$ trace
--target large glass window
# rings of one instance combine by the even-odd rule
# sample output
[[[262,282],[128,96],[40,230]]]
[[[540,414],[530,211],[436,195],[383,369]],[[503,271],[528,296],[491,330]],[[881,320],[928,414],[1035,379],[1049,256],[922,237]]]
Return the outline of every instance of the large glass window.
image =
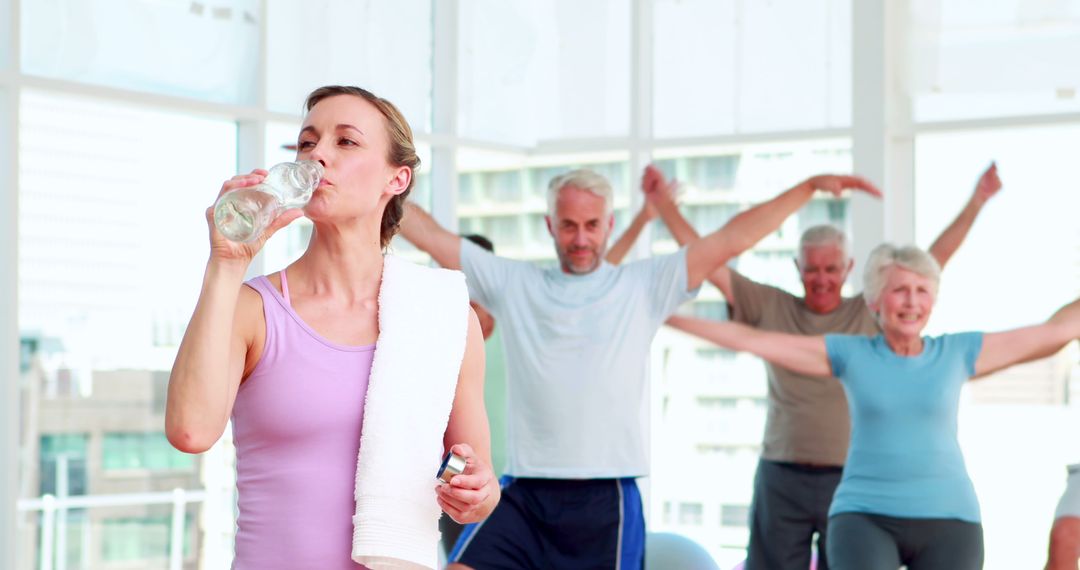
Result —
[[[46,555],[41,545],[52,544],[51,558],[73,561],[68,567],[96,567],[102,539],[95,522],[109,505],[148,501],[168,501],[173,488],[202,492],[217,471],[230,469],[228,462],[208,463],[170,448],[162,434],[168,373],[197,297],[208,253],[205,209],[213,202],[222,182],[236,172],[236,123],[68,95],[22,90],[19,111],[19,327],[23,340],[21,443],[23,450],[41,450],[35,461],[23,463],[20,472],[20,545],[26,565]],[[102,507],[88,509],[57,501],[49,505],[39,502],[42,493],[57,493],[62,478],[68,481],[68,495],[88,495]],[[227,552],[207,550],[211,568],[228,566]],[[231,488],[218,496],[231,512]]]
[[[1080,8],[1080,1],[1028,2],[1021,0],[1004,0],[990,4],[973,0],[922,0],[910,3],[911,37],[909,72],[915,116],[918,121],[936,121],[1080,111]]]
[[[630,2],[611,0],[533,2],[526,0],[479,0],[462,3],[459,19],[458,116],[460,133],[470,138],[529,145],[549,139],[620,136],[629,134],[630,100]]]
[[[1080,296],[1080,231],[1075,214],[1080,208],[1080,194],[1074,191],[1076,149],[1080,147],[1080,124],[1047,127],[922,134],[916,140],[916,232],[919,243],[925,244],[969,198],[980,172],[995,160],[1004,187],[982,210],[965,243],[945,269],[930,326],[932,334],[973,330],[995,331],[1044,321],[1056,308]],[[981,503],[987,559],[997,567],[1041,567],[1054,510],[1065,483],[1065,465],[1080,460],[1080,447],[1059,434],[1076,432],[1075,402],[1080,372],[1075,344],[1061,354],[1009,369],[967,385],[960,412],[960,437],[966,463]]]
[[[225,3],[187,2],[149,2],[138,0],[113,0],[105,2],[19,2],[22,20],[22,70],[27,73],[61,79],[193,98],[222,103],[251,104],[255,103],[259,50],[261,3],[257,0],[237,0]]]
[[[179,337],[197,298],[208,249],[204,210],[213,202],[222,181],[235,174],[236,129],[233,123],[125,107],[85,99],[28,91],[22,94],[20,137],[20,327],[27,335],[58,339],[65,355],[55,362],[72,371],[78,394],[90,393],[90,370],[123,367],[169,370]],[[174,331],[162,339],[150,334],[157,328]]]
[[[851,120],[851,0],[829,0],[762,2],[739,0],[720,2],[705,0],[656,0],[654,7],[653,125],[657,137],[701,136],[769,131],[788,131],[847,127]],[[798,38],[799,57],[792,57],[791,38]]]
[[[326,84],[357,85],[391,101],[402,110],[414,131],[426,132],[431,130],[432,91],[432,0],[402,0],[391,2],[372,0],[306,0],[300,3],[289,0],[270,0],[267,4],[267,105],[271,110],[298,115],[301,111],[305,96],[313,89]]]

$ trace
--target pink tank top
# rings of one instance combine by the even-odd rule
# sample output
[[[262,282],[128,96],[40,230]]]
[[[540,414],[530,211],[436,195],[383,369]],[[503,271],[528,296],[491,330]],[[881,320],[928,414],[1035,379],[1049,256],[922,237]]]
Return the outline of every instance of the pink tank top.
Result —
[[[365,398],[375,346],[344,346],[326,340],[307,325],[291,307],[285,271],[281,271],[281,293],[263,276],[246,283],[262,295],[267,334],[261,358],[247,380],[239,388],[232,415],[236,457],[238,513],[234,569],[359,568],[351,559],[352,519],[355,510],[354,485]]]

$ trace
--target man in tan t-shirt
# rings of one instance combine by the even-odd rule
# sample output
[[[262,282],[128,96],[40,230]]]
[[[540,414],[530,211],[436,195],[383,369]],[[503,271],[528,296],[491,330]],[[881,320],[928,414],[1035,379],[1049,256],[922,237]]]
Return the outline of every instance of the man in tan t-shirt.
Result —
[[[846,458],[850,432],[848,408],[841,383],[833,378],[804,376],[766,362],[768,381],[768,410],[762,451],[753,491],[746,570],[804,570],[810,566],[812,536],[817,533],[819,546],[825,544],[828,510]],[[710,274],[709,281],[718,287],[728,301],[731,319],[763,329],[809,335],[833,333],[876,335],[880,329],[861,296],[842,297],[841,290],[854,265],[844,232],[828,225],[811,227],[802,235],[795,263],[803,284],[804,296],[798,297],[778,288],[758,283],[725,266]],[[963,210],[928,250],[943,267],[965,238],[981,208],[1002,187],[993,164],[981,175],[973,194]],[[697,233],[679,212],[672,198],[672,187],[656,167],[649,167],[642,188],[679,244],[696,239]],[[824,548],[818,547],[818,570],[829,569]]]

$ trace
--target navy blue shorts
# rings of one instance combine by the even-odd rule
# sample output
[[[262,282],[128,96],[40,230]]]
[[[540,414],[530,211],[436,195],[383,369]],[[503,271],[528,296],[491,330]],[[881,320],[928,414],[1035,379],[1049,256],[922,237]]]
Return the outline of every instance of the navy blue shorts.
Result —
[[[449,557],[451,562],[458,562],[478,570],[511,569],[614,569],[641,570],[644,561],[645,529],[640,494],[633,478],[576,480],[514,478],[505,475],[501,480],[502,497],[494,512],[484,521],[466,526]]]

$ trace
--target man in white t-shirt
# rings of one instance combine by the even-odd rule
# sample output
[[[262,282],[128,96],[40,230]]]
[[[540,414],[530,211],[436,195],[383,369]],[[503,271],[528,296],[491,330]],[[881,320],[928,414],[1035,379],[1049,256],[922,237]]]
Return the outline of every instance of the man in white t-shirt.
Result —
[[[427,213],[410,203],[402,224],[402,235],[445,267],[464,271],[472,299],[489,309],[501,325],[508,376],[508,471],[500,504],[488,520],[466,528],[451,555],[452,568],[495,568],[642,567],[644,547],[644,520],[635,478],[647,475],[648,354],[655,332],[680,304],[693,298],[706,276],[772,231],[818,189],[837,194],[848,188],[879,195],[873,184],[853,176],[815,176],[766,203],[739,214],[724,227],[669,254],[614,267],[603,260],[613,223],[611,186],[605,178],[588,170],[575,170],[554,178],[549,185],[547,227],[553,239],[560,266],[544,270],[530,263],[499,258],[439,226]],[[456,490],[463,498],[469,491]]]

